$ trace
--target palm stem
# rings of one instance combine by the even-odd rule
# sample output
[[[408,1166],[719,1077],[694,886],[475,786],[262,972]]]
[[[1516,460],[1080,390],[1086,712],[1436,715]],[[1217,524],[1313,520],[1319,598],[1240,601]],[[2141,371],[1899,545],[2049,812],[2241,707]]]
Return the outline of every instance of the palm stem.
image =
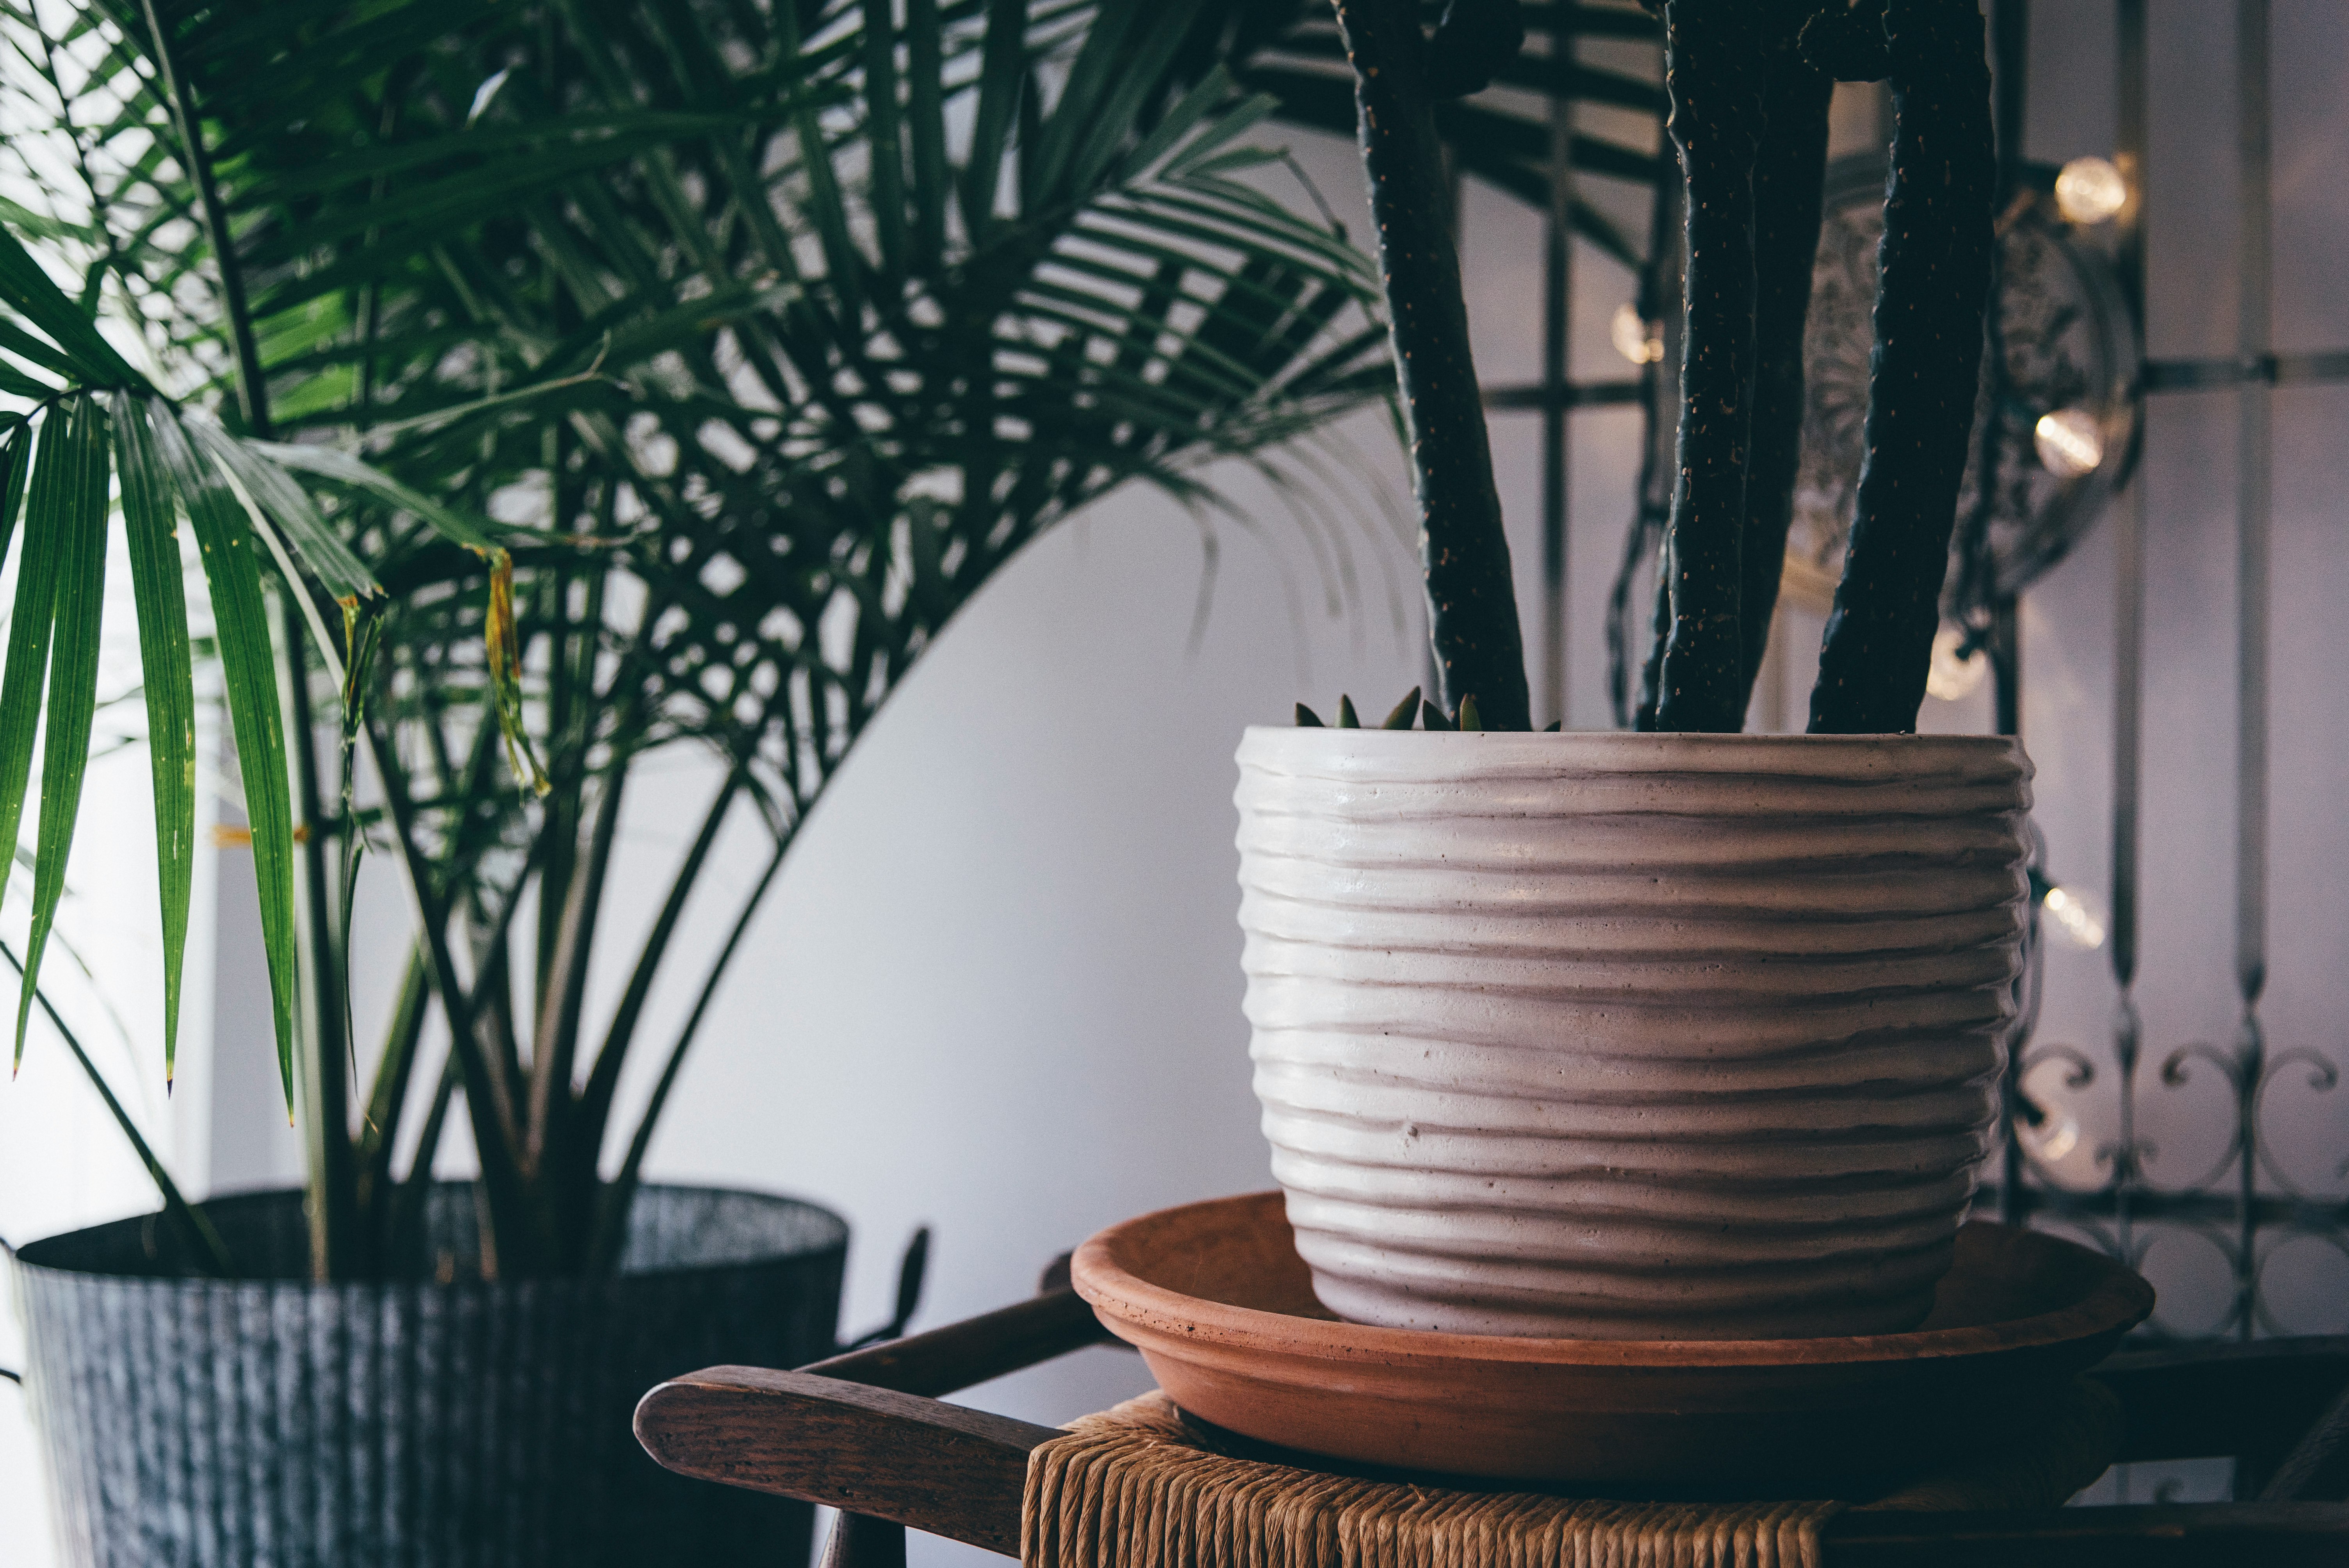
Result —
[[[590,1272],[604,1273],[616,1266],[630,1204],[641,1181],[641,1168],[656,1127],[680,1068],[739,945],[783,862],[794,832],[788,830],[778,834],[773,851],[757,882],[741,904],[727,939],[706,975],[695,1004],[670,1050],[616,1175],[601,1193],[595,1242],[589,1255]]]
[[[536,1179],[545,1176],[568,1152],[566,1119],[572,1109],[572,1088],[595,932],[625,796],[627,769],[624,765],[606,769],[585,858],[567,895],[553,965],[554,986],[533,1026],[525,1167]]]
[[[741,768],[730,769],[706,813],[696,837],[678,868],[660,911],[646,938],[627,985],[598,1053],[580,1101],[580,1150],[592,1182],[595,1152],[600,1150],[603,1130],[624,1062],[661,963],[699,874],[746,779]]]
[[[140,0],[168,105],[180,139],[190,178],[196,188],[218,273],[237,367],[236,387],[249,432],[258,438],[271,438],[272,428],[265,377],[242,270],[235,257],[232,230],[194,109],[183,93],[170,39],[155,8],[155,0]]]
[[[281,674],[286,746],[292,756],[302,873],[300,923],[307,940],[305,1061],[299,1078],[304,1089],[311,1264],[314,1280],[324,1283],[346,1277],[355,1261],[350,1252],[357,1243],[357,1168],[348,1121],[349,1094],[347,1044],[344,1030],[347,985],[335,936],[337,927],[328,886],[328,825],[316,753],[316,720],[310,700],[306,631],[291,596],[307,588],[298,581],[285,583],[279,599]]]
[[[537,1272],[542,1252],[529,1221],[523,1175],[513,1158],[523,1146],[512,1086],[494,1068],[477,1035],[472,1000],[460,980],[450,940],[448,902],[436,887],[418,836],[414,808],[388,738],[370,721],[373,754],[392,763],[377,769],[410,887],[418,904],[419,923],[450,1035],[452,1054],[459,1064],[501,1269],[525,1277]]]
[[[357,1139],[357,1190],[363,1226],[375,1243],[369,1266],[379,1274],[390,1265],[385,1247],[393,1186],[391,1168],[430,1001],[428,964],[420,949],[411,944],[400,988],[388,1023],[363,1121]]]
[[[201,1208],[189,1203],[78,1038],[42,990],[36,987],[34,996],[153,1181],[162,1199],[168,1222],[180,1232],[193,1266],[217,1277],[234,1277],[234,1264],[225,1243]],[[22,979],[25,971],[22,961],[5,941],[0,941],[0,954]]]
[[[420,1133],[418,1146],[409,1175],[388,1203],[383,1252],[385,1273],[396,1278],[405,1273],[421,1238],[421,1229],[432,1181],[432,1167],[461,1070],[454,1052],[443,1062]]]

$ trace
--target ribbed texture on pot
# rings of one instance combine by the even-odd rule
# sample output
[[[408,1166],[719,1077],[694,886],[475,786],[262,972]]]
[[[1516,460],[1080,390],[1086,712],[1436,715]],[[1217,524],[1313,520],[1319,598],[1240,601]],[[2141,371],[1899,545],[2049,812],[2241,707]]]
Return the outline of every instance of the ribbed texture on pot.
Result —
[[[1252,728],[1240,748],[1241,912],[1257,1094],[1299,1245],[1325,1305],[1353,1321],[1458,1332],[1592,1337],[1767,1337],[1903,1331],[1925,1315],[1987,1149],[2024,906],[2029,765],[2013,741],[1992,738],[1471,734]]]
[[[255,1194],[207,1205],[243,1269],[274,1277],[228,1281],[169,1276],[181,1261],[154,1217],[96,1227],[25,1247],[18,1268],[31,1357],[26,1384],[51,1460],[66,1560],[90,1568],[524,1568],[528,1565],[804,1563],[812,1519],[806,1505],[672,1476],[646,1457],[630,1430],[634,1404],[657,1381],[715,1363],[794,1367],[831,1351],[847,1232],[833,1214],[781,1198],[700,1189],[647,1188],[638,1198],[622,1274],[608,1281],[480,1282],[471,1188],[448,1186],[432,1194],[429,1244],[456,1283],[313,1285],[300,1280],[308,1252],[298,1192]]]

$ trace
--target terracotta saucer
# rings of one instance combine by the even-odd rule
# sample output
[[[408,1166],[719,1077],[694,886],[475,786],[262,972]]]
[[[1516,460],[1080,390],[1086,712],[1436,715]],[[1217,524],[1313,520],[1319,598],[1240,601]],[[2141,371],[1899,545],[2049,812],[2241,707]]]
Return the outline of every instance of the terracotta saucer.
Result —
[[[1266,1444],[1370,1466],[1483,1478],[1793,1496],[1868,1478],[1912,1474],[1988,1432],[2018,1394],[2091,1366],[2152,1310],[2154,1291],[2141,1277],[2096,1253],[2045,1234],[1973,1222],[1959,1232],[1955,1264],[1927,1321],[1913,1333],[1841,1338],[1659,1341],[1517,1338],[1422,1332],[1337,1322],[1315,1299],[1277,1191],[1194,1203],[1128,1221],[1097,1234],[1073,1255],[1073,1284],[1112,1333],[1139,1347],[1164,1390],[1189,1414]]]

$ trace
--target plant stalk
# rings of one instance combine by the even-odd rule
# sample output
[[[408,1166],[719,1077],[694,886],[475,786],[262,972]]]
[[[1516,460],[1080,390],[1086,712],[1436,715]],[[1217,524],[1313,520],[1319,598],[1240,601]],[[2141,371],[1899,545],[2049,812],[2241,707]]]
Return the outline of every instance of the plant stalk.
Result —
[[[1508,549],[1473,356],[1447,195],[1449,185],[1424,73],[1429,49],[1414,0],[1333,0],[1337,20],[1355,77],[1359,135],[1379,239],[1378,251],[1422,521],[1420,542],[1440,695],[1447,712],[1474,694],[1488,728],[1529,730],[1531,709]]]
[[[1806,59],[1788,26],[1770,60],[1764,107],[1765,125],[1754,164],[1755,367],[1743,545],[1741,615],[1742,654],[1737,703],[1743,716],[1768,647],[1798,478],[1805,407],[1804,343],[1822,220],[1832,78]]]
[[[784,861],[795,831],[788,828],[777,834],[775,846],[760,878],[741,905],[728,937],[708,972],[694,1006],[673,1045],[615,1179],[602,1190],[597,1206],[595,1233],[588,1258],[590,1273],[604,1273],[616,1267],[625,1239],[627,1213],[641,1180],[641,1167],[667,1099],[720,983],[742,939]]]
[[[78,1037],[51,1004],[46,993],[36,986],[34,997],[75,1058],[158,1188],[168,1222],[180,1233],[195,1267],[216,1277],[234,1277],[234,1263],[222,1237],[200,1207],[189,1203],[86,1051]],[[26,972],[21,959],[5,941],[0,941],[0,954],[21,979]]]
[[[316,717],[310,703],[305,627],[291,596],[307,590],[299,581],[289,581],[280,592],[281,686],[288,749],[294,759],[296,821],[307,831],[297,835],[302,867],[300,923],[307,938],[306,1047],[301,1074],[307,1171],[305,1212],[309,1226],[312,1277],[321,1284],[349,1277],[357,1237],[357,1165],[349,1125],[348,1043],[344,1032],[346,985],[327,875],[327,825],[316,753]]]
[[[265,379],[242,272],[234,257],[232,231],[219,191],[216,177],[193,108],[181,89],[173,50],[152,0],[140,0],[155,50],[156,64],[203,215],[204,224],[221,279],[237,368],[236,387],[250,435],[268,440],[273,433]]]
[[[1661,731],[1735,732],[1743,727],[1743,596],[1747,463],[1752,423],[1755,349],[1754,173],[1773,29],[1783,0],[1758,8],[1753,0],[1669,0],[1666,6],[1668,129],[1679,151],[1686,190],[1685,323],[1677,448],[1678,482],[1664,550],[1671,623],[1661,662],[1654,727]]]
[[[1895,108],[1892,172],[1885,207],[1864,463],[1844,573],[1826,624],[1808,729],[1813,733],[1884,734],[1913,731],[1924,691],[1977,395],[1993,241],[1992,203],[1996,174],[1983,23],[1973,0],[1886,0],[1882,30]]]
[[[557,1124],[572,1109],[573,1078],[595,930],[625,794],[627,769],[623,763],[606,770],[586,856],[569,890],[551,970],[554,985],[533,1026],[525,1168],[537,1180],[564,1159],[568,1128]]]
[[[452,1054],[459,1065],[481,1171],[481,1181],[501,1268],[523,1278],[539,1272],[543,1249],[530,1219],[523,1177],[514,1157],[524,1145],[511,1085],[499,1075],[477,1036],[472,1001],[461,984],[449,939],[447,903],[431,880],[430,868],[417,840],[414,807],[397,765],[377,767],[417,908],[419,923],[450,1035]],[[367,726],[371,746],[377,757],[397,759],[388,738],[372,719]]]
[[[624,1062],[661,963],[693,889],[744,781],[740,768],[730,770],[712,802],[647,937],[580,1098],[578,1121],[579,1148],[574,1151],[583,1185],[592,1188],[604,1128]]]

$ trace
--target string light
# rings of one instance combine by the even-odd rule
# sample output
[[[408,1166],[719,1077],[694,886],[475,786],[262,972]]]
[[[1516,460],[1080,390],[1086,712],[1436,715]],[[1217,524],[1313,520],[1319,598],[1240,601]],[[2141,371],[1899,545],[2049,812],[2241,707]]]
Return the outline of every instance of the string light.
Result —
[[[2107,928],[2102,906],[2093,894],[2059,885],[2050,885],[2041,901],[2046,917],[2042,928],[2062,944],[2080,951],[2094,951],[2102,947],[2106,939]]]
[[[2058,210],[2068,222],[2085,226],[2100,223],[2115,216],[2127,202],[2128,191],[2126,180],[2115,164],[2103,158],[2091,156],[2074,159],[2064,165],[2055,181],[2054,195]]]
[[[1660,362],[1664,355],[1661,323],[1650,323],[1643,318],[1634,304],[1626,302],[1617,307],[1610,321],[1610,335],[1613,346],[1623,357],[1636,366]]]
[[[2075,479],[2092,472],[2101,464],[2104,454],[2104,437],[2095,416],[2083,408],[2064,408],[2044,414],[2034,425],[2034,449],[2042,465],[2059,479]]]
[[[2041,1119],[2035,1124],[2024,1119],[2015,1130],[2018,1139],[2038,1161],[2051,1165],[2062,1160],[2079,1144],[2081,1129],[2077,1119],[2067,1112],[2060,1111],[2051,1114],[2043,1111]]]
[[[1963,699],[1980,687],[1987,672],[1988,657],[1977,652],[1969,653],[1965,647],[1965,633],[1955,625],[1943,624],[1937,633],[1933,641],[1926,684],[1927,693],[1937,699],[1954,702]]]

